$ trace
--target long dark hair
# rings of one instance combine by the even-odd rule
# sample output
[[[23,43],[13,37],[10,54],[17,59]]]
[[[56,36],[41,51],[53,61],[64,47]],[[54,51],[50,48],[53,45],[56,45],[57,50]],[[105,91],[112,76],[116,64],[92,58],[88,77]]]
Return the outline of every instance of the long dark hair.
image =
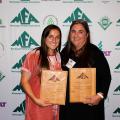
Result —
[[[60,28],[58,26],[51,24],[52,25],[47,25],[49,26],[45,27],[42,33],[41,40],[41,45],[38,49],[37,47],[37,50],[40,50],[40,55],[39,59],[40,63],[40,66],[45,68],[49,68],[49,63],[47,58],[48,52],[48,48],[45,42],[45,41],[51,30],[55,29],[59,31],[60,35],[60,40],[59,45],[56,49],[57,52],[60,52],[61,46],[61,38],[62,36]]]
[[[73,21],[70,27],[69,34],[68,32],[68,37],[67,41],[65,45],[65,50],[64,48],[65,52],[64,55],[67,56],[63,59],[66,61],[62,64],[66,64],[68,61],[69,57],[71,54],[71,50],[73,50],[74,46],[71,42],[70,34],[71,34],[72,27],[77,24],[81,24],[85,29],[88,36],[87,35],[87,40],[83,47],[81,49],[80,47],[79,53],[80,53],[77,57],[81,58],[80,59],[79,63],[81,63],[81,66],[86,66],[87,64],[87,67],[89,63],[88,62],[89,54],[87,48],[88,44],[90,44],[90,33],[89,26],[87,22],[88,21],[86,21],[82,19],[78,19],[74,21]],[[76,54],[75,50],[74,53],[75,54]]]

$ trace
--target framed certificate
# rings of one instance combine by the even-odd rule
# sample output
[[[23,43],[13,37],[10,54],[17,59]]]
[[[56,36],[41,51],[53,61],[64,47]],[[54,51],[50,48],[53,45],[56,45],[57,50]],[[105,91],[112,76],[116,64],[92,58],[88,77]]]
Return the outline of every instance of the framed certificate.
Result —
[[[70,71],[70,102],[84,102],[85,98],[91,96],[96,95],[96,68],[71,68]]]
[[[67,77],[68,72],[66,71],[56,71],[46,70],[42,70],[41,79],[41,83],[40,96],[43,100],[48,101],[49,101],[49,103],[61,105],[64,105],[65,103],[66,93]]]

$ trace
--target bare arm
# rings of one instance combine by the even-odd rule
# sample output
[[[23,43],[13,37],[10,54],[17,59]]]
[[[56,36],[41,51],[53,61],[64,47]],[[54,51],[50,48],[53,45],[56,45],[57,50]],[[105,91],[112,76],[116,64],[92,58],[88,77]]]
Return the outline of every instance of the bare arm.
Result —
[[[33,92],[30,85],[29,81],[31,76],[28,72],[24,71],[22,71],[21,74],[21,84],[25,92],[33,101],[35,103],[40,106],[47,106],[52,105],[47,102],[45,102],[39,98],[36,97]]]

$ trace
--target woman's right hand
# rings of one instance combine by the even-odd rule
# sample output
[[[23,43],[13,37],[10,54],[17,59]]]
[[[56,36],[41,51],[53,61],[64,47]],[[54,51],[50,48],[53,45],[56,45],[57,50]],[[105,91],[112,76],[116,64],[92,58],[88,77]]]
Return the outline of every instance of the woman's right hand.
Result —
[[[36,104],[42,107],[45,107],[53,105],[47,101],[45,101],[39,98],[36,98],[35,101]]]

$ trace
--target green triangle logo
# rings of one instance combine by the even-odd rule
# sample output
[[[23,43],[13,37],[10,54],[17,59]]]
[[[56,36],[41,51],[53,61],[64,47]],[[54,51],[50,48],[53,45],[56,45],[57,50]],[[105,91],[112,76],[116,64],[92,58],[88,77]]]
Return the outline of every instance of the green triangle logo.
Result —
[[[37,46],[39,46],[39,45],[29,34],[25,31],[19,36],[18,40],[16,40],[12,45],[11,44],[12,48],[16,48],[17,49],[22,48],[27,49],[25,48],[29,49],[27,48],[33,48]]]
[[[75,20],[77,19],[81,19],[85,20],[89,23],[92,23],[92,21],[88,18],[86,14],[84,13],[83,12],[80,8],[77,7],[72,13],[71,15],[67,17],[64,21],[64,23],[70,23]]]
[[[26,25],[30,25],[35,23],[39,23],[39,22],[29,11],[25,8],[23,8],[20,12],[11,22],[11,23],[16,24]]]

